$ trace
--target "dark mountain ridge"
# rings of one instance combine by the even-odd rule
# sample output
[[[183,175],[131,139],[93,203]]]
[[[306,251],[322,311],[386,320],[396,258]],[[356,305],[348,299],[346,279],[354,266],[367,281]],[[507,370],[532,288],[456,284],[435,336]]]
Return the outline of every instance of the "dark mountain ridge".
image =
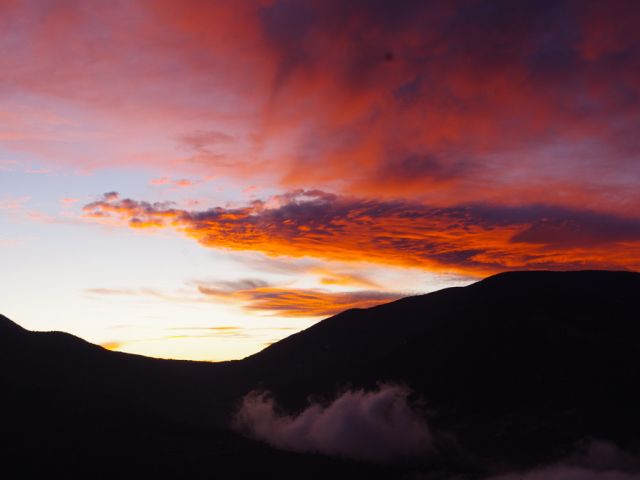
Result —
[[[98,438],[101,432],[111,432],[104,451],[114,447],[120,431],[155,446],[158,437],[166,439],[160,451],[168,458],[185,459],[174,450],[176,437],[202,455],[202,438],[222,438],[238,447],[233,455],[216,459],[231,462],[260,451],[265,465],[280,465],[281,455],[219,429],[227,427],[240,398],[255,388],[270,390],[284,409],[293,413],[304,408],[309,397],[327,401],[346,388],[374,388],[379,381],[405,384],[426,403],[429,424],[447,440],[438,445],[439,453],[463,464],[469,459],[481,469],[498,463],[525,466],[561,458],[578,442],[591,438],[606,440],[631,451],[640,449],[640,389],[636,388],[640,372],[640,317],[636,309],[640,291],[640,274],[631,272],[582,271],[578,272],[511,272],[490,277],[475,284],[407,298],[369,309],[344,311],[241,361],[213,363],[160,360],[108,351],[60,332],[28,332],[0,315],[0,378],[5,412],[11,412],[7,429],[14,437],[13,457],[27,454],[34,438],[52,438],[59,433],[77,448],[69,431]],[[325,472],[364,468],[350,464],[332,464]],[[194,464],[208,465],[201,457]]]
[[[307,396],[323,397],[345,386],[369,388],[382,381],[405,383],[426,400],[428,406],[436,412],[430,423],[454,433],[475,451],[491,456],[509,455],[524,461],[534,453],[551,456],[557,450],[587,436],[611,439],[635,449],[638,445],[640,390],[636,385],[640,374],[640,358],[637,353],[640,336],[640,319],[636,307],[640,292],[640,273],[587,271],[581,272],[513,272],[497,275],[466,287],[447,289],[425,295],[410,297],[369,309],[346,311],[282,341],[243,361],[239,367],[248,373],[239,377],[251,377],[292,409],[301,408]]]

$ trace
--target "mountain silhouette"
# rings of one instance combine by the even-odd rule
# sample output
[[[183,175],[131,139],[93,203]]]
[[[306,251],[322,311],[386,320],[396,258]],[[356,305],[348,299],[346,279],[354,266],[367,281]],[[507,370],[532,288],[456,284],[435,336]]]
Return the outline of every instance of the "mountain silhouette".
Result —
[[[389,478],[388,471],[380,467],[317,455],[303,455],[280,451],[220,427],[220,398],[230,398],[219,394],[226,387],[220,383],[219,365],[213,363],[161,360],[109,351],[62,332],[29,332],[2,316],[0,320],[0,410],[2,414],[2,438],[0,454],[4,472],[13,473],[13,479],[60,475],[64,478],[243,478],[283,476],[293,478]]]
[[[313,455],[281,452],[227,430],[240,399],[255,388],[270,391],[284,412],[295,413],[304,409],[310,398],[325,403],[347,388],[374,389],[379,382],[407,385],[413,392],[411,400],[423,402],[429,423],[439,439],[434,457],[410,466],[437,478],[438,472],[482,471],[506,464],[523,468],[563,458],[578,443],[592,438],[607,441],[631,451],[640,449],[640,389],[639,322],[640,273],[607,271],[537,272],[502,273],[473,284],[406,298],[377,307],[346,311],[289,337],[241,361],[214,363],[162,360],[108,351],[61,332],[29,332],[0,315],[0,376],[5,428],[3,455],[25,471],[89,471],[100,463],[106,476],[133,462],[140,471],[151,469],[158,476],[188,472],[189,478],[209,478],[212,471],[241,475],[276,475],[292,478],[397,476],[399,470]]]

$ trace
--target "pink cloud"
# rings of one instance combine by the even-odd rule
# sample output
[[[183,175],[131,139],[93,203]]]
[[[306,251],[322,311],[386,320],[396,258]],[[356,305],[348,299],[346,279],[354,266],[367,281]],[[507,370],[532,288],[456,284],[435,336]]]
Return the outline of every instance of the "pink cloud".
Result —
[[[343,2],[166,2],[138,1],[116,8],[78,3],[41,6],[20,1],[6,8],[6,24],[3,96],[32,95],[52,103],[47,115],[14,116],[14,128],[2,133],[10,148],[47,153],[51,161],[97,166],[172,168],[177,179],[196,175],[214,175],[274,188],[324,188],[366,196],[420,198],[441,205],[473,201],[520,204],[544,199],[563,206],[597,206],[619,214],[640,209],[633,185],[640,174],[637,169],[639,110],[637,33],[632,25],[638,9],[632,2],[615,2],[611,9],[598,2],[561,2],[564,8],[551,8],[545,1],[521,6],[506,2],[489,9],[485,2],[438,1],[389,7],[383,3]],[[58,140],[63,135],[98,152],[89,160]]]
[[[179,179],[181,180],[177,180],[174,182],[175,186],[180,187],[190,187],[194,185],[194,182],[190,180],[186,179]]]
[[[150,181],[150,184],[156,186],[166,185],[170,183],[172,181],[167,177],[158,177],[160,178],[155,178]]]

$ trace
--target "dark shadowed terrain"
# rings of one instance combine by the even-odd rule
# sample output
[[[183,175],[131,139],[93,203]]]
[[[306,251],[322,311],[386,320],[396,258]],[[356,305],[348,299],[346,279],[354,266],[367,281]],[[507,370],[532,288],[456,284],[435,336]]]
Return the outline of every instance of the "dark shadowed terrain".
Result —
[[[330,318],[241,361],[218,364],[161,360],[110,352],[62,332],[29,332],[0,316],[0,383],[3,439],[2,462],[8,468],[19,467],[24,472],[59,472],[90,477],[141,475],[192,478],[221,478],[249,476],[296,478],[415,478],[424,478],[483,477],[492,472],[552,463],[568,456],[576,446],[592,439],[609,442],[628,452],[640,452],[640,354],[640,318],[637,308],[640,297],[640,273],[588,271],[580,272],[523,272],[499,274],[467,287],[447,289],[364,310],[351,310]],[[304,410],[310,400],[327,403],[346,389],[373,389],[381,382],[407,385],[413,392],[408,400],[420,407],[435,437],[430,453],[397,466],[381,466],[321,456],[280,451],[228,430],[243,396],[256,389],[268,390],[285,414]]]

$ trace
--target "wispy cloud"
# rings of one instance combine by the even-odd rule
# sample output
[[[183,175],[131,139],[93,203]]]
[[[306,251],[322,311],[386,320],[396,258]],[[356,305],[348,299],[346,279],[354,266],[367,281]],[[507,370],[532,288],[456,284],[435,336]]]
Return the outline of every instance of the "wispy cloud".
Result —
[[[327,285],[349,286],[353,286],[362,288],[379,289],[380,287],[377,283],[360,274],[349,272],[339,271],[318,267],[310,270],[309,273],[320,277],[320,283]]]
[[[99,297],[148,297],[170,302],[187,303],[201,303],[220,302],[238,306],[247,311],[285,317],[326,317],[351,308],[366,308],[398,299],[406,295],[398,292],[378,291],[360,291],[336,292],[320,289],[305,289],[280,287],[258,279],[243,279],[234,281],[223,281],[199,283],[194,291],[185,291],[169,293],[149,288],[91,288],[84,290],[88,295]],[[205,329],[197,328],[207,333],[231,334],[235,327],[219,326]]]
[[[256,312],[268,312],[275,315],[287,317],[326,317],[353,308],[366,308],[401,298],[404,294],[391,292],[379,291],[332,292],[318,289],[289,289],[271,286],[265,283],[251,287],[231,289],[227,288],[221,288],[220,284],[198,286],[200,292],[207,296],[228,302],[241,303],[245,309]]]
[[[153,288],[120,288],[98,287],[84,289],[84,293],[96,298],[105,297],[130,297],[151,298],[164,301],[178,303],[206,303],[207,299],[195,292],[186,290],[169,292]]]
[[[179,188],[186,188],[195,186],[199,182],[194,180],[184,178],[180,179],[172,179],[167,176],[154,178],[150,181],[150,185],[155,186],[169,186]]]
[[[2,198],[0,198],[0,212],[14,212],[23,210],[27,207],[24,206],[31,200],[31,196],[9,197],[5,196]]]

